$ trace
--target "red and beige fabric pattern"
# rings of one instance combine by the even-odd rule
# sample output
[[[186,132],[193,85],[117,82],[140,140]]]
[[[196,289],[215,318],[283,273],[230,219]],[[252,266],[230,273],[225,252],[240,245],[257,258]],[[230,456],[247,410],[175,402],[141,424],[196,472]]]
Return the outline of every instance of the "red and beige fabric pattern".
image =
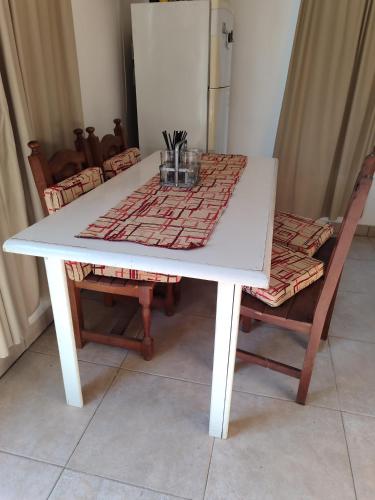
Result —
[[[168,275],[160,273],[147,272],[143,271],[100,265],[89,264],[70,261],[66,261],[65,264],[66,270],[69,278],[74,281],[81,281],[92,272],[96,275],[110,277],[120,278],[129,280],[146,281],[165,283],[178,283],[181,279],[181,277],[172,275]]]
[[[272,307],[279,306],[294,295],[322,277],[324,272],[324,266],[323,262],[305,255],[299,252],[292,251],[285,247],[274,243],[272,249],[271,271],[270,284],[269,289],[264,289],[244,286],[243,290]]]
[[[141,271],[137,270],[100,265],[92,265],[93,274],[97,275],[111,277],[134,280],[145,281],[149,281],[165,283],[176,283],[180,281],[181,277],[177,276],[169,275],[158,273]]]
[[[100,167],[91,167],[81,171],[81,172],[66,179],[44,190],[44,197],[49,214],[54,213],[69,203],[103,183],[103,175]]]
[[[286,246],[291,249],[309,256],[313,256],[317,251],[333,234],[333,225],[321,221],[302,217],[291,213],[283,212],[280,211],[275,213],[273,241],[279,244]]]
[[[103,162],[103,167],[104,173],[106,180],[111,178],[126,170],[140,161],[141,157],[140,152],[138,148],[130,148],[116,155]]]
[[[148,272],[108,266],[82,263],[71,261],[65,261],[65,265],[68,277],[74,281],[81,281],[92,272],[96,275],[110,277],[120,278],[129,280],[146,281],[165,283],[177,283],[181,280],[181,276],[168,275],[160,273]]]
[[[191,189],[186,189],[160,186],[159,175],[155,176],[112,209],[79,234],[78,237],[102,239],[114,241],[129,241],[151,246],[155,246],[174,249],[191,249],[205,246],[216,224],[227,205],[235,187],[247,163],[247,157],[239,155],[228,155],[208,154],[203,156],[199,184]]]
[[[45,198],[47,203],[46,192],[50,190],[47,194],[50,205],[47,204],[50,215],[58,211],[58,210],[83,194],[93,189],[102,183],[102,178],[101,169],[97,167],[92,167],[59,183],[52,187],[45,190]],[[106,266],[95,265],[71,261],[65,261],[65,266],[69,279],[76,281],[81,281],[92,272],[98,275],[145,281],[151,281],[167,283],[176,283],[180,281],[181,277],[155,273],[150,273],[142,271],[132,270]]]
[[[74,281],[82,281],[92,270],[92,265],[90,264],[71,261],[65,261],[65,267],[69,278]]]

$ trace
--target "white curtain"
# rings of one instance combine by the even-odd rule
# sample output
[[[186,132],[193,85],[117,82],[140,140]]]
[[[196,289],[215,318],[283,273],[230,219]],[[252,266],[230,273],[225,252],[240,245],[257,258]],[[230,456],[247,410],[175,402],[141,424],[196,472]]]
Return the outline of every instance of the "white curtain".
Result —
[[[22,341],[24,332],[28,329],[28,318],[39,305],[39,280],[36,262],[33,258],[7,254],[0,252],[0,357],[7,356],[9,347]],[[2,242],[17,232],[28,226],[26,203],[18,161],[15,139],[13,134],[6,97],[2,80],[0,79],[0,214],[0,238]]]
[[[371,0],[303,0],[301,6],[275,147],[274,155],[279,158],[277,205],[279,209],[295,212],[310,217],[328,216],[333,219],[344,214],[352,189],[363,159],[373,149],[375,137],[375,2]]]
[[[48,154],[57,149],[72,147],[73,139],[72,129],[82,125],[82,109],[71,5],[70,0],[0,0],[0,205],[0,248],[3,241],[42,217],[42,211],[27,159],[28,151],[27,142],[33,139],[40,140]],[[10,346],[21,343],[30,328],[29,319],[40,305],[41,291],[46,288],[44,270],[35,258],[6,254],[0,251],[0,358],[9,355]]]

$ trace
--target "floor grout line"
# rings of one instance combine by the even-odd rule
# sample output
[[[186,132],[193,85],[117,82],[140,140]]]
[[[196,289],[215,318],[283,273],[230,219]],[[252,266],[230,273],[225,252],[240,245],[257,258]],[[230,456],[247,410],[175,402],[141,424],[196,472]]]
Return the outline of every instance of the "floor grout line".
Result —
[[[66,466],[64,470],[76,473],[99,478],[104,480],[116,482],[116,483],[129,486],[143,490],[146,490],[155,493],[166,495],[179,500],[192,500],[187,497],[177,495],[160,490],[153,489],[149,487],[143,486],[133,483],[124,481],[110,477],[100,475],[95,473],[83,471]]]
[[[118,367],[117,370],[104,393],[93,413],[91,417],[88,421],[81,435],[69,456],[65,463],[61,472],[58,478],[54,484],[50,492],[47,497],[47,500],[49,499],[57,484],[68,464],[71,458],[78,446],[87,430],[103,401],[106,395],[114,383],[117,378],[119,371]]]
[[[47,461],[47,460],[40,459],[26,455],[20,453],[16,453],[11,451],[0,448],[0,453],[12,456],[19,458],[24,458],[22,459],[28,460],[39,463],[44,465],[48,465],[59,468],[63,468],[64,466],[63,465]]]
[[[122,371],[135,373],[167,379],[208,387],[211,387],[211,382],[202,382],[195,380],[187,379],[175,376],[161,374],[159,373],[153,373],[138,369],[121,366],[106,365],[90,361],[86,361],[80,360],[80,362],[102,366],[116,370],[116,378]],[[250,395],[251,396],[262,397],[290,403],[295,403],[295,401],[286,397],[284,398],[280,396],[270,395],[262,393],[247,391],[243,389],[233,388],[233,392]],[[312,403],[307,403],[306,406],[325,409],[333,411],[340,411],[340,408],[334,408]],[[53,354],[32,351],[47,356],[57,356]],[[361,415],[367,415],[367,414],[352,412],[350,413]],[[126,356],[128,356],[129,350]]]
[[[140,369],[130,368],[122,366],[116,366],[99,363],[91,361],[79,360],[79,362],[110,368],[116,370],[116,377],[123,371],[127,372],[138,373],[145,375],[188,383],[207,387],[211,387],[211,382],[202,382],[195,380],[187,379],[174,376],[148,372]],[[269,399],[291,403],[295,403],[295,401],[286,397],[272,395],[251,391],[247,391],[243,389],[233,388],[233,392],[250,395],[250,396],[263,397]],[[306,406],[334,411],[341,411],[341,409],[312,403],[307,403]],[[36,351],[31,351],[35,353],[53,357],[58,357],[58,355]],[[350,413],[367,416],[371,416],[373,415],[351,411],[353,412],[347,411]],[[129,350],[124,360],[122,363],[124,363],[126,358],[129,354]],[[326,356],[329,356],[328,352]]]
[[[338,294],[347,293],[361,295],[369,295],[369,292],[367,291],[351,290],[343,288],[340,284],[340,286],[338,292]]]
[[[375,262],[375,257],[362,258],[356,257],[348,257],[347,260],[350,261],[354,261],[359,262],[357,261],[364,262]]]
[[[344,409],[340,409],[341,413],[355,416],[373,418],[371,419],[375,419],[375,414],[372,414],[349,410]]]
[[[174,376],[148,372],[140,369],[130,368],[122,366],[125,362],[130,352],[129,350],[125,355],[121,365],[117,366],[86,360],[79,360],[79,362],[110,368],[116,370],[116,377],[120,371],[125,371],[144,374],[146,375],[189,383],[207,387],[211,386],[211,382],[202,382],[195,380],[187,379]],[[242,394],[247,394],[252,396],[263,397],[280,401],[294,403],[295,401],[286,397],[265,394],[251,391],[247,391],[243,389],[233,388],[233,391]],[[325,409],[333,411],[343,411],[355,415],[373,417],[375,418],[375,415],[351,410],[346,410],[341,408],[334,408],[318,404],[311,403],[307,403],[306,406]],[[44,352],[40,351],[32,350],[29,347],[30,352],[43,355],[45,356],[58,357],[58,354]],[[331,335],[331,337],[337,338],[341,338],[344,340],[354,340]],[[331,357],[332,366],[333,364],[331,353],[329,351],[326,355]],[[360,342],[372,344],[371,342],[363,341],[357,341]]]
[[[369,344],[371,345],[375,343],[375,338],[374,341],[373,341],[358,339],[350,338],[332,334],[332,335],[329,336],[332,338],[336,338],[347,341],[350,341],[362,343]]]
[[[328,336],[327,342],[328,342],[332,368],[333,370],[333,377],[336,389],[340,413],[342,410],[342,405],[339,388],[338,389],[337,378],[336,369],[332,352],[330,341],[330,336]]]
[[[299,406],[316,408],[328,410],[336,412],[340,412],[340,408],[334,408],[326,406],[319,405],[317,404],[307,403],[304,405],[300,405],[293,399],[289,399],[276,396],[274,396],[252,392],[248,392],[240,389],[233,389],[233,392],[235,392],[240,394],[244,394],[252,396],[261,397],[274,400],[293,404],[297,404]]]
[[[333,371],[334,381],[336,388],[337,395],[340,409],[340,418],[343,431],[344,437],[347,453],[352,480],[355,498],[358,498],[357,494],[356,487],[353,470],[350,454],[348,442],[346,432],[342,409],[341,411],[342,405],[340,395],[337,382],[336,371],[331,349],[330,340],[328,336],[328,341],[329,349]]]
[[[354,257],[347,257],[347,260],[350,261],[354,261],[369,262],[373,262],[375,261],[375,257],[364,258]]]
[[[118,378],[119,372],[119,367],[108,385],[107,389],[104,391],[103,395],[100,400],[92,415],[87,424],[75,446],[73,450],[69,456],[64,466],[64,468],[66,467],[79,444],[92,421],[103,402],[107,394],[114,384],[115,382]]]
[[[189,498],[177,495],[167,492],[150,488],[142,485],[124,481],[114,478],[77,469],[72,468],[67,465],[83,437],[87,429],[108,392],[115,382],[118,377],[120,370],[118,369],[101,399],[91,418],[90,418],[74,448],[65,463],[65,465],[55,463],[25,455],[13,452],[0,448],[0,453],[31,461],[45,465],[47,465],[61,469],[59,474],[46,498],[49,499],[65,470],[70,471],[89,476],[97,477],[106,480],[111,481],[156,493],[166,495],[179,500],[190,500]],[[212,449],[211,454],[212,456]]]
[[[193,384],[205,387],[210,387],[212,382],[201,382],[194,380],[181,378],[174,376],[148,372],[144,371],[120,366],[116,375],[116,378],[121,372],[121,371],[141,374],[153,377],[172,380],[190,384]],[[296,404],[295,400],[281,397],[281,396],[268,395],[263,393],[251,392],[241,389],[233,388],[233,392],[247,395],[257,397],[262,397],[275,400],[289,403]],[[335,408],[312,403],[307,403],[305,406],[317,408],[324,409],[337,412],[341,411],[340,408]],[[364,414],[357,413],[353,412],[353,414],[364,415]]]
[[[85,363],[103,367],[112,368],[116,370],[120,368],[120,365],[112,365],[104,363],[101,363],[93,361],[80,359],[77,358],[79,363]],[[59,353],[45,352],[36,350],[28,349],[29,352],[33,352],[34,353],[52,357],[57,358],[59,358]],[[124,359],[120,362],[122,363],[124,362],[128,354],[128,352],[124,355]]]
[[[125,366],[120,366],[120,370],[122,370],[137,373],[141,373],[147,375],[179,381],[209,387],[211,386],[211,382],[202,382],[195,380],[182,378],[180,377],[155,373],[148,372],[140,369],[124,367]],[[237,389],[233,386],[233,392],[236,392],[256,396],[264,397],[281,401],[291,402],[294,403],[295,401],[291,399],[280,397],[282,396],[274,396],[261,393],[254,392],[248,391],[241,389]],[[319,408],[327,409],[335,411],[339,411],[339,408],[333,408],[316,404],[309,403],[305,406],[311,406]],[[325,356],[329,357],[329,352]]]
[[[208,467],[204,490],[203,496],[203,500],[205,499],[209,476],[211,464],[213,453],[214,447],[216,440],[216,438],[214,438],[212,444],[211,450]]]
[[[58,476],[53,485],[51,489],[46,498],[46,500],[48,500],[53,492],[59,481],[65,469],[66,468],[62,468],[59,475]]]
[[[192,381],[194,380],[180,378],[167,375],[160,374],[147,372],[145,371],[124,367],[120,367],[120,370],[126,371],[134,373],[139,373],[151,376],[159,377],[160,378],[164,378],[172,380],[194,384],[207,387],[211,386],[211,381],[210,383],[206,382]]]
[[[340,412],[361,416],[366,416],[375,418],[375,414],[371,414],[358,411],[344,409],[341,401],[340,392],[338,388],[337,379],[336,369],[332,352],[332,348],[330,344],[330,336],[329,335],[328,340],[330,349],[329,349],[333,371],[335,384],[338,397],[339,407]],[[369,344],[372,345],[371,341]],[[350,340],[348,339],[343,339],[346,340]]]
[[[358,295],[368,295],[368,293],[367,292],[359,291],[358,290],[354,291],[342,289],[342,287],[339,287],[339,295],[342,294],[346,293]]]
[[[350,453],[347,437],[346,431],[345,424],[342,411],[340,414],[343,431],[346,447],[349,463],[352,479],[355,497],[357,500],[358,498],[354,475],[352,463]]]

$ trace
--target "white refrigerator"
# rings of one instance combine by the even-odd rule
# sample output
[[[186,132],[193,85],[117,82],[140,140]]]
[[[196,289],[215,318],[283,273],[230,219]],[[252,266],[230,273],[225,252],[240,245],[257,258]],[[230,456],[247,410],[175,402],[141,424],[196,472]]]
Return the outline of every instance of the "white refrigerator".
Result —
[[[173,2],[132,4],[131,9],[139,142],[142,155],[146,156],[156,150],[166,148],[161,131],[187,130],[188,146],[224,154],[227,149],[233,30],[233,16],[229,0],[193,0]]]

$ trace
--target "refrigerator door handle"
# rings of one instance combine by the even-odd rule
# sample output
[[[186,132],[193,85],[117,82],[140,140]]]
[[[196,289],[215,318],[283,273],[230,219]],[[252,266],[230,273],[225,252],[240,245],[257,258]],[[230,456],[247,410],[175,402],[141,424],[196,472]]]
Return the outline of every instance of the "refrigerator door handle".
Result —
[[[229,44],[234,42],[233,34],[233,30],[229,31],[228,32],[226,24],[227,23],[223,22],[222,27],[222,32],[225,36],[225,46],[228,50],[229,48]]]

